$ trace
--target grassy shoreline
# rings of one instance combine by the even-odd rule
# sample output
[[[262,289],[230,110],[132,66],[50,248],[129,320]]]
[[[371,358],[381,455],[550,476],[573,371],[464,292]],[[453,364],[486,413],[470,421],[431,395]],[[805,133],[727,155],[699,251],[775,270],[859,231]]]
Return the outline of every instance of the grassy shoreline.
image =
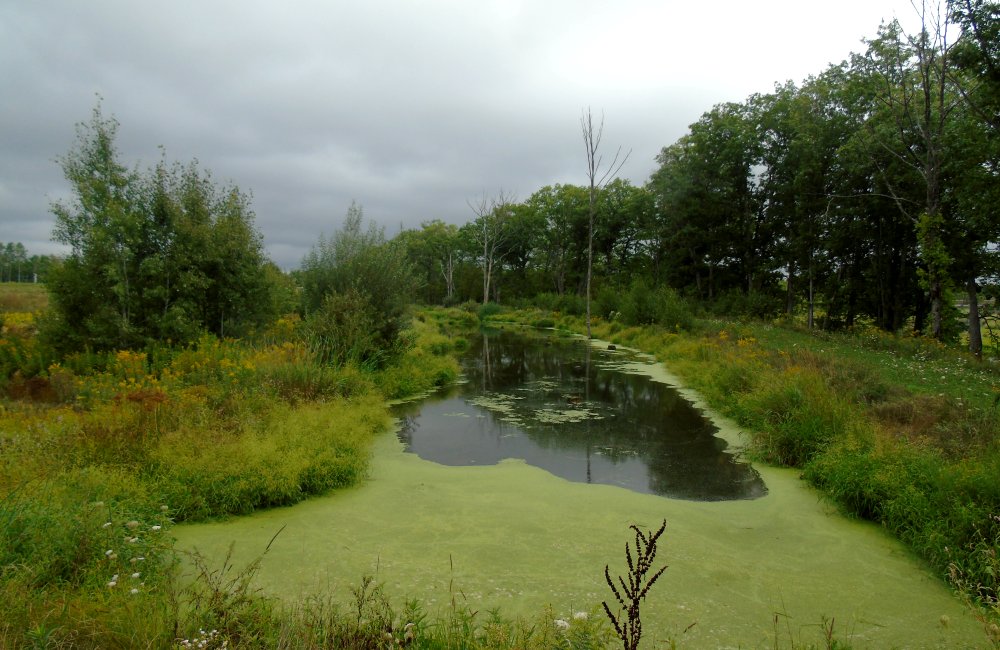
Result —
[[[1000,588],[1000,482],[1000,426],[995,405],[1000,377],[996,367],[931,341],[902,338],[872,330],[842,334],[816,333],[792,327],[759,323],[700,322],[691,331],[669,330],[656,326],[633,327],[598,319],[592,326],[593,336],[652,354],[721,413],[737,421],[751,441],[750,453],[763,462],[802,469],[803,477],[834,501],[846,514],[876,521],[905,543],[961,595],[981,609],[993,643],[1000,643],[995,621],[1000,615],[997,598]],[[492,319],[563,328],[581,335],[586,330],[582,318],[530,310],[495,314]]]
[[[386,427],[386,401],[422,392],[456,378],[455,352],[479,321],[471,311],[432,309],[416,314],[409,353],[381,371],[321,365],[291,337],[295,322],[280,322],[267,340],[253,345],[207,338],[186,349],[76,356],[51,365],[32,379],[12,374],[0,417],[0,647],[184,647],[183,640],[204,640],[207,647],[383,647],[387,627],[397,646],[406,641],[406,622],[418,621],[422,647],[553,647],[573,638],[572,647],[606,647],[608,628],[599,616],[569,622],[569,636],[553,628],[551,611],[531,621],[479,616],[455,607],[446,620],[430,621],[417,602],[395,610],[372,583],[354,590],[356,613],[330,601],[283,605],[262,597],[253,586],[255,567],[204,566],[195,586],[178,585],[170,527],[174,522],[212,519],[295,502],[364,478],[373,433]],[[721,412],[744,426],[759,460],[797,467],[848,513],[878,521],[914,549],[940,575],[981,608],[990,643],[1000,643],[996,621],[1000,490],[993,480],[1000,472],[993,402],[997,375],[932,345],[867,333],[846,338],[764,325],[703,322],[692,334],[598,321],[594,336],[652,353]],[[33,359],[31,315],[7,313],[0,357],[7,365]],[[494,318],[583,332],[583,320],[546,311],[499,312]]]
[[[423,322],[413,321],[411,347],[392,364],[376,370],[349,365],[334,367],[318,363],[309,349],[293,335],[295,322],[284,322],[259,342],[221,341],[207,336],[193,346],[72,356],[29,374],[20,370],[39,358],[32,313],[7,312],[0,344],[0,359],[6,371],[0,421],[0,647],[168,647],[217,621],[218,608],[204,597],[219,585],[212,583],[213,568],[192,592],[177,584],[170,526],[176,522],[211,520],[289,504],[359,482],[366,476],[373,436],[389,427],[387,400],[427,390],[454,380],[458,372],[451,341]],[[255,612],[271,605],[246,593]]]

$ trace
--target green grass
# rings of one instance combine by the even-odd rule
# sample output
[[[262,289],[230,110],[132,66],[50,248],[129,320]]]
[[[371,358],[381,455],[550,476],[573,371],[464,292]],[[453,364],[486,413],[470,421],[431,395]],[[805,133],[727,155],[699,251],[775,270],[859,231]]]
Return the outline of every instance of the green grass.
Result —
[[[988,559],[1000,555],[1000,424],[996,404],[1000,376],[995,363],[978,361],[965,352],[930,341],[866,330],[834,334],[764,323],[701,321],[688,333],[654,327],[636,328],[597,319],[593,326],[594,336],[652,353],[718,410],[742,425],[758,461],[801,468],[805,479],[821,489],[849,515],[877,521],[922,557],[935,573],[977,604],[984,616],[1000,617],[1000,573]],[[547,316],[542,311],[500,313],[493,318],[529,324]],[[586,331],[580,317],[556,316],[560,327],[580,333]]]
[[[214,607],[181,590],[173,570],[175,559],[169,528],[175,522],[222,518],[287,504],[358,483],[367,474],[373,436],[388,427],[387,397],[401,397],[446,383],[458,376],[451,340],[433,325],[416,322],[407,349],[394,365],[377,372],[351,365],[331,366],[318,363],[290,326],[286,335],[261,344],[205,338],[189,347],[79,354],[55,364],[34,362],[35,330],[31,316],[19,310],[0,340],[0,359],[10,378],[0,385],[0,636],[0,647],[169,647],[175,633],[195,635],[199,623],[218,612],[197,612],[198,607]],[[30,304],[10,297],[30,293],[40,307],[45,293],[6,284],[0,291],[17,310]],[[257,614],[268,609],[256,593],[246,594]]]
[[[261,345],[205,339],[190,348],[82,355],[52,366],[34,362],[31,319],[13,318],[2,357],[9,371],[31,370],[6,383],[0,409],[0,647],[167,647],[175,637],[211,637],[247,647],[383,647],[386,632],[403,641],[410,622],[416,648],[605,647],[607,630],[594,618],[570,621],[568,632],[553,626],[551,611],[524,621],[455,606],[446,618],[429,621],[416,602],[396,611],[377,596],[376,586],[357,587],[355,611],[325,600],[283,606],[264,597],[253,587],[253,568],[204,567],[196,584],[182,587],[175,578],[169,528],[174,521],[219,518],[285,504],[354,483],[365,475],[371,436],[386,425],[385,400],[430,390],[458,376],[453,353],[463,348],[480,314],[457,308],[418,313],[410,344],[396,365],[374,372],[348,365],[335,368],[316,363],[307,349],[292,339]],[[805,476],[853,514],[882,522],[972,600],[995,608],[997,592],[996,552],[1000,541],[1000,457],[993,400],[996,376],[990,368],[924,342],[857,335],[835,337],[766,325],[695,323],[692,334],[600,321],[594,335],[655,353],[712,403],[747,427],[760,458],[801,466]],[[579,317],[536,311],[511,314],[502,309],[489,316],[582,331]],[[0,295],[12,296],[1,309],[18,314],[44,307],[37,287],[4,285]]]

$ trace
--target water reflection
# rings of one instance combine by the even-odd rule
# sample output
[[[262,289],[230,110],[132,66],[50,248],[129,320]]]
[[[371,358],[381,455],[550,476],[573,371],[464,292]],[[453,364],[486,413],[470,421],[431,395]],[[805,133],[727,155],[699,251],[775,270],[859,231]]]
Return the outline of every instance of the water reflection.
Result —
[[[715,427],[671,387],[616,369],[625,353],[595,350],[585,342],[529,333],[490,332],[475,340],[462,363],[468,382],[418,403],[399,406],[396,414],[403,421],[398,435],[408,451],[435,462],[450,465],[488,465],[506,458],[518,458],[571,481],[616,485],[640,492],[693,500],[721,500],[755,498],[767,493],[762,479],[750,465],[726,451],[726,442],[714,436]]]

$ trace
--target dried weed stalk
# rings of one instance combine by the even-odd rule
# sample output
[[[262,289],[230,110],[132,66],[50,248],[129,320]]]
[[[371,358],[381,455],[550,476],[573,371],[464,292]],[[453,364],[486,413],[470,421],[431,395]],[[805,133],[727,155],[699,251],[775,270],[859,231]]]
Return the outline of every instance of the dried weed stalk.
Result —
[[[636,525],[629,526],[635,533],[635,558],[628,543],[625,552],[629,572],[627,578],[618,575],[617,583],[611,579],[608,565],[604,568],[606,581],[619,605],[618,614],[613,613],[607,602],[602,602],[603,607],[623,645],[624,650],[636,650],[642,633],[642,626],[640,616],[640,603],[646,596],[650,589],[667,567],[666,564],[646,579],[655,559],[657,542],[666,527],[666,519],[656,532],[643,533]]]

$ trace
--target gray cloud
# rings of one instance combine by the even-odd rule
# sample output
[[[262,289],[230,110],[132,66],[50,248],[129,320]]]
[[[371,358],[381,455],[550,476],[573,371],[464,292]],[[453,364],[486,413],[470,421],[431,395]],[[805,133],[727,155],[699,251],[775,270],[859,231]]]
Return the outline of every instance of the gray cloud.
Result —
[[[460,224],[470,217],[466,199],[501,187],[523,198],[546,184],[586,181],[578,117],[585,106],[606,116],[605,145],[633,150],[623,176],[642,184],[654,168],[653,157],[717,101],[740,101],[752,92],[767,92],[775,81],[800,80],[860,48],[859,38],[873,34],[881,19],[910,11],[906,0],[846,0],[836,5],[791,1],[689,3],[637,0],[609,3],[592,0],[295,2],[20,2],[0,0],[0,225],[0,241],[21,241],[33,252],[52,252],[50,202],[69,193],[55,160],[73,144],[75,123],[88,120],[100,94],[104,112],[120,120],[119,146],[126,164],[155,165],[162,144],[170,161],[196,158],[221,181],[232,181],[253,194],[257,222],[272,257],[285,268],[294,267],[320,234],[336,229],[352,199],[391,233],[433,217]]]

